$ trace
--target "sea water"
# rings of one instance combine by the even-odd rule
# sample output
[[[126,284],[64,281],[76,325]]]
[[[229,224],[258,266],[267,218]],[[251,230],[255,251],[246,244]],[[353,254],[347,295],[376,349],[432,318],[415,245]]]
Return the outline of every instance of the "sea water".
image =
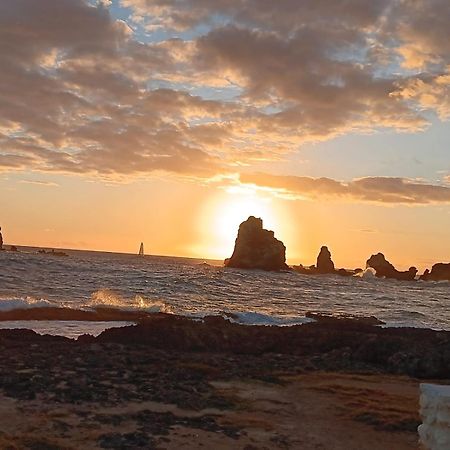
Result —
[[[84,309],[106,306],[129,310],[141,309],[151,312],[165,312],[198,317],[213,314],[233,313],[236,321],[246,324],[289,325],[306,323],[306,312],[347,313],[366,316],[372,315],[386,322],[387,326],[408,326],[450,330],[450,282],[412,282],[380,279],[372,277],[307,276],[293,272],[275,273],[224,268],[222,262],[170,257],[148,256],[140,257],[136,255],[81,251],[67,251],[68,257],[37,253],[37,249],[22,248],[20,252],[0,252],[0,310],[55,306],[63,308]],[[20,327],[35,329],[42,333],[60,334],[72,337],[85,333],[97,334],[108,326],[124,326],[124,323],[62,322],[42,322],[38,324],[29,322],[0,323],[1,328]]]

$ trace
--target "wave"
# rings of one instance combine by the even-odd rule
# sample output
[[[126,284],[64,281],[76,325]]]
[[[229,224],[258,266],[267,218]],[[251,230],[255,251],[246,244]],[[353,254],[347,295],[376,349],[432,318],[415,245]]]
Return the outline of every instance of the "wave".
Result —
[[[271,326],[269,325],[280,326],[288,326],[299,325],[307,323],[314,322],[314,320],[303,316],[277,316],[266,314],[247,311],[249,312],[235,312],[225,313],[229,320],[235,323],[243,324],[248,325],[264,325]]]
[[[18,309],[44,308],[49,307],[60,307],[60,305],[54,303],[44,299],[37,299],[33,297],[26,297],[24,298],[0,298],[0,311],[10,311]]]
[[[150,313],[156,313],[160,312],[165,313],[173,313],[172,307],[161,300],[150,299],[140,295],[136,295],[131,298],[126,298],[110,289],[101,289],[91,294],[90,300],[86,305],[94,309],[106,307],[107,308],[115,308],[127,311],[141,310]]]
[[[353,276],[356,277],[357,277],[365,279],[372,279],[376,277],[376,271],[372,267],[368,267],[362,272],[357,273]]]

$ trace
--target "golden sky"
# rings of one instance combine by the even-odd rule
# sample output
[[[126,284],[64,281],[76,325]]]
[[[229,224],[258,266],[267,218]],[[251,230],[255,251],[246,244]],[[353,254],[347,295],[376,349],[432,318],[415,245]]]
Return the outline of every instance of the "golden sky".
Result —
[[[338,266],[361,267],[372,252],[382,251],[397,267],[424,266],[450,259],[450,124],[450,5],[448,0],[349,0],[272,0],[215,0],[113,0],[24,0],[0,3],[0,222],[7,243],[128,252],[136,252],[142,240],[148,253],[223,259],[230,255],[238,224],[251,214],[259,216],[287,246],[288,262],[312,264],[321,245],[328,245]]]

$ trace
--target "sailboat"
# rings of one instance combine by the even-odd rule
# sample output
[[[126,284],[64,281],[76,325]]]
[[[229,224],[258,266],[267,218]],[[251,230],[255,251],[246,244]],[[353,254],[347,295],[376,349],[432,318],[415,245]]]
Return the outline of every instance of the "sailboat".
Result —
[[[140,256],[144,256],[144,247],[143,242],[141,242],[138,255]]]

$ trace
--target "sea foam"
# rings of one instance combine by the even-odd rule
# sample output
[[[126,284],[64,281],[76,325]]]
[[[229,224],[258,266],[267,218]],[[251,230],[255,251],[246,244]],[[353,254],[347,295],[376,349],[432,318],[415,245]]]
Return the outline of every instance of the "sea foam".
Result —
[[[31,297],[26,297],[24,298],[0,298],[0,311],[10,311],[20,309],[40,308],[49,307],[60,307],[61,305],[56,304],[44,299],[38,299]]]
[[[450,449],[450,386],[430,384],[425,383],[420,385],[421,394],[420,399],[420,411],[423,422],[418,428],[421,443],[429,450],[446,450]]]
[[[173,313],[172,308],[163,301],[159,300],[150,299],[140,295],[136,295],[131,298],[126,298],[114,291],[109,289],[102,289],[92,293],[91,298],[87,305],[92,308],[106,307],[111,308],[118,308],[127,311],[142,310],[146,312],[153,313],[163,312],[166,313]]]

